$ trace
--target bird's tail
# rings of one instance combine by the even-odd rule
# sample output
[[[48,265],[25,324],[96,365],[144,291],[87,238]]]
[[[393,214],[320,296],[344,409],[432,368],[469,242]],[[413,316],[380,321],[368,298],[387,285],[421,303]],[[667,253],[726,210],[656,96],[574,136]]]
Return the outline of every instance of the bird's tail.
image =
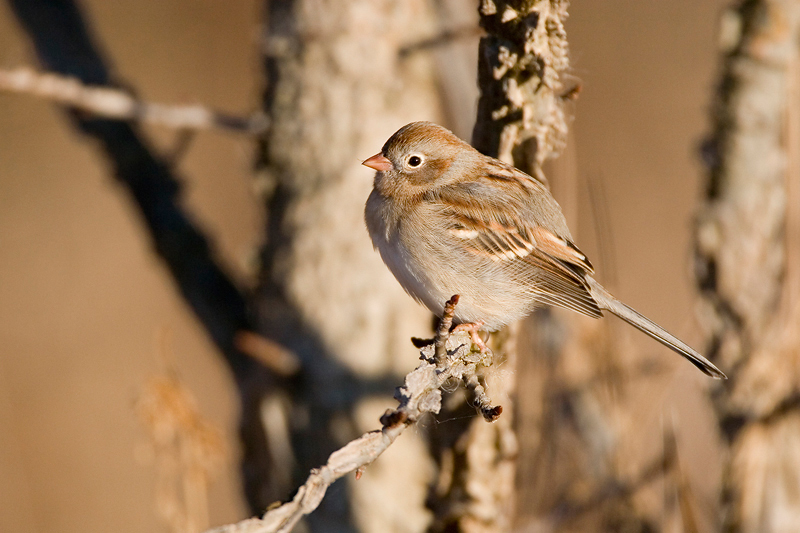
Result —
[[[591,294],[601,309],[608,310],[628,323],[686,358],[699,369],[706,374],[717,379],[728,379],[725,374],[699,353],[652,321],[617,299],[592,278],[587,276],[586,280],[588,284]]]

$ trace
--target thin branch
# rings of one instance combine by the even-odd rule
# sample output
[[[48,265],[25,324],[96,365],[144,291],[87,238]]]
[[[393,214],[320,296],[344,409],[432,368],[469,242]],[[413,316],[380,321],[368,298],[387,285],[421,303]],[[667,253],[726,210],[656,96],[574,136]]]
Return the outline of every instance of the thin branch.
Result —
[[[87,85],[76,78],[48,72],[38,72],[31,68],[22,67],[12,70],[0,69],[0,91],[31,95],[65,105],[98,117],[123,120],[133,120],[145,123],[177,129],[189,129],[193,130],[216,129],[256,135],[264,133],[269,125],[265,115],[256,113],[249,117],[241,117],[223,114],[209,109],[201,105],[170,105],[141,101],[128,92],[118,88]]]
[[[436,361],[441,362],[446,355],[446,346],[445,346],[455,313],[455,308],[459,301],[459,295],[453,295],[446,303],[444,309],[442,318],[439,325],[434,343],[435,350],[434,355]]]
[[[400,49],[399,54],[400,58],[405,58],[416,53],[428,50],[452,43],[459,40],[477,37],[485,32],[479,27],[471,25],[444,31],[430,38],[424,39],[407,45]]]
[[[262,363],[266,367],[278,375],[287,377],[295,375],[301,370],[301,361],[295,354],[280,344],[251,331],[241,330],[234,335],[234,344],[237,349]]]
[[[457,380],[466,383],[477,383],[477,373],[481,368],[491,366],[491,353],[480,353],[472,350],[472,344],[468,332],[448,333],[449,328],[439,328],[435,341],[421,349],[423,362],[405,378],[405,385],[397,389],[396,397],[400,403],[397,409],[387,411],[381,418],[382,429],[366,433],[330,455],[325,465],[312,471],[304,485],[299,488],[292,500],[270,510],[261,519],[255,518],[211,530],[207,533],[285,533],[291,531],[301,518],[315,510],[322,500],[329,486],[338,479],[352,472],[356,472],[356,479],[360,478],[365,468],[379,457],[408,426],[416,422],[425,414],[439,412],[442,402],[441,387],[451,380]],[[479,410],[487,421],[495,420],[503,410],[500,406],[493,406],[481,386],[477,402]],[[446,314],[451,322],[457,297],[447,303]],[[439,345],[445,346],[443,357],[435,357]]]
[[[242,383],[249,383],[263,374],[262,367],[235,346],[234,338],[240,331],[253,331],[244,294],[216,260],[211,244],[191,215],[180,203],[181,185],[173,171],[166,162],[155,155],[133,124],[118,120],[97,119],[85,114],[72,112],[69,116],[74,126],[82,133],[98,141],[117,180],[127,188],[152,239],[155,250],[164,262],[182,294],[221,351],[235,376]],[[120,84],[113,74],[112,67],[95,42],[80,10],[73,0],[11,0],[10,5],[20,24],[34,43],[37,56],[44,69],[57,73],[65,79],[78,78],[84,86],[111,86]]]

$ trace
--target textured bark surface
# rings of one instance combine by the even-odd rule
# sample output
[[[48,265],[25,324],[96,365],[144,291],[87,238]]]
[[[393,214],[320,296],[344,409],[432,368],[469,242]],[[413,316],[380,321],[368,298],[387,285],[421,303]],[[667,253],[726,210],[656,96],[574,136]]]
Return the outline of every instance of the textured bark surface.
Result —
[[[479,82],[481,93],[472,143],[479,151],[530,170],[537,177],[543,176],[541,167],[545,160],[558,154],[565,142],[567,129],[561,96],[563,88],[562,76],[569,64],[565,26],[568,2],[560,0],[528,0],[506,1],[482,0],[480,5],[481,25],[489,35],[481,40],[479,55]]]
[[[638,491],[674,468],[667,452],[649,462],[626,453],[625,432],[637,432],[635,408],[624,401],[633,383],[649,372],[632,361],[633,352],[608,320],[596,321],[561,310],[539,309],[508,336],[508,360],[500,367],[498,387],[514,399],[506,412],[513,417],[513,425],[483,428],[474,423],[468,433],[471,445],[461,463],[466,471],[465,501],[484,512],[463,518],[458,525],[465,531],[535,530],[556,531],[657,530],[659,520],[642,509],[636,500]],[[566,102],[577,94],[577,85],[566,81],[569,66],[568,45],[564,26],[569,2],[557,1],[483,1],[480,6],[481,24],[490,34],[481,41],[479,60],[479,84],[482,91],[472,143],[483,152],[510,162],[546,183],[551,182],[568,206],[577,205],[575,174],[551,164],[545,177],[544,163],[558,155],[567,142]],[[482,435],[490,430],[493,440]],[[501,401],[496,387],[492,393]]]
[[[510,162],[544,181],[542,162],[558,153],[564,142],[566,127],[560,94],[562,90],[561,75],[568,65],[566,36],[563,25],[568,3],[559,1],[501,1],[483,0],[479,6],[480,23],[488,35],[481,39],[478,58],[478,81],[481,94],[471,143],[482,152]],[[488,390],[504,408],[503,416],[491,426],[479,419],[463,420],[445,436],[440,431],[432,446],[441,470],[432,491],[431,504],[436,516],[432,531],[499,532],[513,530],[517,510],[516,484],[519,447],[515,426],[515,409],[516,379],[526,383],[529,376],[517,375],[516,327],[494,336],[493,346],[496,356],[494,372],[487,376]]]
[[[262,278],[256,305],[260,331],[296,354],[302,360],[302,374],[287,387],[285,397],[273,392],[260,402],[269,443],[268,458],[250,478],[262,485],[251,489],[250,494],[262,495],[250,504],[261,511],[274,500],[288,498],[312,468],[323,464],[332,451],[363,432],[374,428],[399,378],[415,365],[416,353],[407,338],[426,334],[430,326],[430,316],[405,294],[373,250],[363,224],[363,206],[372,185],[372,174],[360,162],[376,152],[395,129],[415,119],[436,119],[439,115],[435,80],[429,59],[424,54],[400,55],[401,48],[432,34],[432,14],[427,1],[349,0],[276,0],[267,2],[267,18],[263,41],[264,66],[267,76],[264,107],[272,126],[264,140],[257,174],[267,209],[267,238],[262,255]],[[418,436],[408,435],[392,447],[391,456],[372,466],[360,482],[329,491],[319,510],[307,521],[314,531],[346,531],[359,526],[362,531],[420,531],[429,519],[423,505],[431,464]]]
[[[800,277],[798,155],[798,40],[800,25],[800,1],[748,1],[738,3],[722,16],[722,73],[712,117],[714,130],[704,152],[709,169],[705,204],[698,220],[696,236],[697,254],[697,277],[703,296],[703,318],[710,336],[710,353],[731,376],[716,392],[716,407],[731,457],[723,479],[724,530],[747,532],[795,531],[800,520],[800,493],[798,487],[800,416],[797,409],[800,380],[800,338],[798,334]]]

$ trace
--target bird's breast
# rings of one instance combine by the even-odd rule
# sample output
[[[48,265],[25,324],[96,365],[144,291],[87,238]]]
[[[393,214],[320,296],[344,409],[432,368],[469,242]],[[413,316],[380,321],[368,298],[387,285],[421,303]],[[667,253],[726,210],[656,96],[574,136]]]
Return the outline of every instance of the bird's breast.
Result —
[[[421,204],[415,209],[399,216],[386,199],[376,195],[370,197],[365,214],[371,238],[383,260],[405,291],[440,317],[445,303],[453,294],[459,294],[461,299],[456,311],[456,322],[468,322],[485,321],[488,329],[496,329],[530,311],[531,302],[520,296],[525,292],[507,272],[485,257],[475,255],[464,248],[448,226],[446,218],[434,205]]]

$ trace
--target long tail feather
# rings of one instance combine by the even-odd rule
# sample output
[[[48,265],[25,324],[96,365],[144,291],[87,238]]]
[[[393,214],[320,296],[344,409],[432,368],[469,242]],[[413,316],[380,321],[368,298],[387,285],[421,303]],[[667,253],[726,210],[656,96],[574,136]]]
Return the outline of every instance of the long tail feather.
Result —
[[[727,379],[726,375],[698,352],[677,338],[649,319],[617,299],[591,277],[587,276],[586,280],[591,293],[600,308],[611,312],[633,326],[687,359],[705,374],[717,379]]]

